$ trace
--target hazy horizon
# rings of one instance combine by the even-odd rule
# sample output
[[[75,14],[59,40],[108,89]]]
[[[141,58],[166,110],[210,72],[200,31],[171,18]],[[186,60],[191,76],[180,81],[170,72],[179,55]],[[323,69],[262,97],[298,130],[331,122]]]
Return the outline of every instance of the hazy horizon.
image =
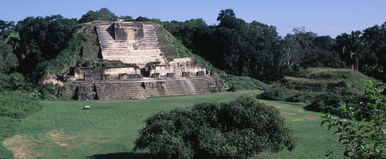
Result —
[[[195,18],[202,18],[210,25],[217,23],[216,19],[220,10],[230,8],[234,10],[237,17],[241,18],[248,22],[255,20],[266,24],[276,26],[277,30],[281,36],[291,33],[293,28],[306,26],[306,30],[314,32],[320,35],[329,35],[333,37],[344,32],[350,33],[353,30],[362,30],[366,28],[377,24],[379,25],[386,21],[386,1],[378,0],[374,0],[370,2],[361,0],[342,0],[338,1],[328,0],[317,2],[303,0],[285,1],[281,0],[273,1],[263,1],[257,2],[250,0],[245,0],[241,2],[234,2],[217,0],[213,0],[209,2],[202,0],[190,0],[180,1],[176,0],[160,1],[151,0],[135,1],[114,0],[116,1],[100,0],[96,1],[86,0],[79,1],[69,0],[65,1],[45,0],[28,1],[24,0],[15,0],[11,1],[5,1],[0,7],[0,20],[12,21],[16,22],[30,16],[47,16],[56,14],[60,14],[65,17],[78,19],[89,10],[97,10],[104,7],[107,8],[117,15],[128,15],[134,18],[141,16],[145,16],[149,18],[157,18],[163,21],[168,21],[172,20],[183,21]]]

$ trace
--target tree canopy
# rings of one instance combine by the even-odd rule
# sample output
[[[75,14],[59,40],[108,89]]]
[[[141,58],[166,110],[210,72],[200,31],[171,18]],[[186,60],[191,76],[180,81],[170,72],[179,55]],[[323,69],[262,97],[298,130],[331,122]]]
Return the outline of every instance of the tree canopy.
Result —
[[[275,27],[254,21],[248,23],[237,17],[232,9],[226,9],[220,11],[217,19],[220,23],[217,25],[208,25],[201,19],[193,19],[183,22],[172,21],[164,23],[164,27],[179,39],[190,49],[212,63],[217,67],[230,74],[250,76],[268,82],[278,80],[287,75],[291,75],[302,69],[313,67],[354,68],[368,75],[381,79],[386,80],[386,74],[384,70],[386,66],[385,55],[386,44],[385,39],[386,27],[385,23],[380,26],[376,25],[368,28],[363,31],[354,31],[350,34],[344,33],[334,38],[327,36],[320,36],[315,33],[308,31],[303,27],[295,28],[291,34],[281,37],[278,34]]]
[[[89,11],[80,18],[79,21],[81,23],[83,23],[97,20],[102,21],[115,21],[118,17],[108,9],[106,8],[101,8],[100,10],[92,11],[91,10]],[[125,17],[123,18],[127,18],[129,17]]]

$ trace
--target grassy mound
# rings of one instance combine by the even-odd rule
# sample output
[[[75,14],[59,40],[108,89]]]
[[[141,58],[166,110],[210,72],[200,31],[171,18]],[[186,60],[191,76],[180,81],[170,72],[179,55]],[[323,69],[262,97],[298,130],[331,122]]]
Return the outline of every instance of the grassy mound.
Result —
[[[260,98],[274,100],[282,100],[296,102],[303,102],[310,103],[318,96],[329,93],[330,94],[335,94],[340,96],[345,95],[349,95],[362,94],[365,87],[365,81],[371,80],[375,81],[376,80],[363,74],[357,71],[346,69],[322,68],[309,68],[299,72],[296,76],[292,77],[286,77],[276,84],[269,90],[260,95]]]
[[[183,45],[181,41],[180,41],[162,27],[158,27],[157,32],[157,37],[160,43],[161,50],[166,58],[176,58],[191,57],[195,59],[200,63],[204,65],[209,70],[216,73],[229,87],[230,89],[235,90],[244,90],[262,88],[268,88],[269,86],[268,84],[252,78],[244,76],[236,76],[228,74],[218,69],[205,60],[201,57],[193,53]]]
[[[0,141],[2,141],[6,138],[11,136],[15,134],[16,128],[18,127],[20,119],[24,119],[29,115],[42,109],[42,105],[37,101],[20,93],[16,92],[0,92]],[[3,144],[0,144],[0,159],[7,158],[12,158],[12,153],[8,151],[3,146]]]

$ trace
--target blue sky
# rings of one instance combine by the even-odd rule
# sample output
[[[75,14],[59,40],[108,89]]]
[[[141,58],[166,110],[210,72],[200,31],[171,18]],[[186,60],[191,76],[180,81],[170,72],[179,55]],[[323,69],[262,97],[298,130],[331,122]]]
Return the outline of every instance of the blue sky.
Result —
[[[222,9],[230,8],[234,10],[237,16],[249,22],[255,20],[267,24],[276,26],[280,35],[284,35],[291,32],[294,27],[300,27],[305,26],[306,30],[315,32],[321,35],[330,35],[334,37],[343,32],[350,32],[353,30],[360,30],[376,24],[381,24],[386,21],[386,0],[236,0],[232,1],[222,0],[137,0],[133,1],[129,0],[5,0],[0,3],[0,20],[17,21],[29,16],[44,16],[56,14],[60,14],[69,18],[78,18],[89,10],[96,10],[103,7],[109,8],[113,12],[118,15],[129,15],[134,17],[141,16],[146,16],[152,18],[158,18],[162,20],[186,20],[194,18],[202,18],[209,24],[215,24],[218,13]]]

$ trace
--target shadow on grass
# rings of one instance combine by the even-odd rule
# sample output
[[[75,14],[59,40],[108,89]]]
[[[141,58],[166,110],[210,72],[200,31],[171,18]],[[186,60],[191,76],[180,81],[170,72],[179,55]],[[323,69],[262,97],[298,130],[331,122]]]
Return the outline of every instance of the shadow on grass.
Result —
[[[153,156],[149,153],[141,153],[125,152],[121,152],[123,153],[119,153],[101,154],[96,154],[89,157],[89,159],[152,159]]]

